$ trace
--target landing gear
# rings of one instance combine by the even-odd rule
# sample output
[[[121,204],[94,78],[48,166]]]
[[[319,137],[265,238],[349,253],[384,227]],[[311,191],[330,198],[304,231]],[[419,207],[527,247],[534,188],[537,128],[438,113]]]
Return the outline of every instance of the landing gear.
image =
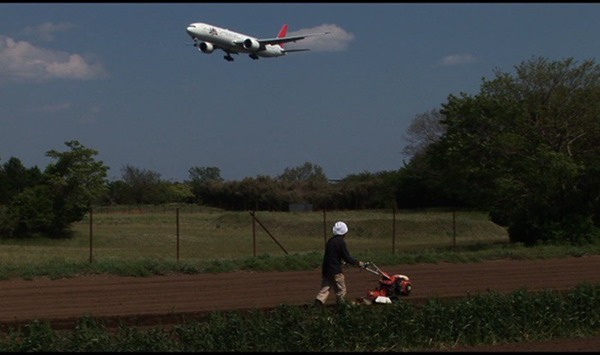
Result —
[[[228,54],[224,56],[224,59],[230,62],[234,60],[234,59],[228,52]]]
[[[249,57],[253,59],[254,60],[258,60],[259,58],[256,54],[252,53],[253,54],[249,54]]]

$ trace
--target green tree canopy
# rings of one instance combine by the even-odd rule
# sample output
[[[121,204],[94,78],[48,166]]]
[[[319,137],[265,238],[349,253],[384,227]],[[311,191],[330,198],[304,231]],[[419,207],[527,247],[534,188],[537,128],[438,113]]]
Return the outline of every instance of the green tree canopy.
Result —
[[[121,170],[122,175],[122,179],[125,185],[123,191],[127,201],[140,205],[148,203],[155,204],[163,202],[166,195],[165,185],[161,179],[161,174],[153,170],[138,168],[127,163]]]
[[[285,168],[284,172],[276,178],[283,181],[292,182],[327,182],[327,178],[321,166],[306,161],[303,165],[295,167],[289,168]]]
[[[42,172],[36,167],[28,169],[22,164],[21,160],[15,157],[12,157],[0,167],[0,205],[9,203],[15,196],[24,191],[25,188],[37,184],[41,178]]]
[[[442,111],[446,118],[447,132],[431,151],[433,164],[443,171],[446,186],[479,206],[489,208],[492,219],[499,224],[507,226],[511,240],[532,244],[545,241],[582,242],[598,236],[599,189],[600,123],[600,67],[590,59],[578,65],[572,58],[554,62],[541,58],[533,58],[515,67],[515,75],[496,70],[494,80],[484,80],[478,95],[450,96]]]
[[[80,221],[88,211],[93,202],[98,201],[105,193],[107,184],[106,177],[108,167],[101,162],[94,159],[97,151],[85,147],[76,140],[72,140],[64,143],[71,150],[63,152],[51,150],[45,154],[56,161],[48,165],[40,179],[35,179],[11,200],[8,205],[0,210],[0,232],[5,235],[12,236],[28,236],[34,234],[41,234],[52,237],[63,237],[73,222]]]
[[[220,168],[216,167],[200,167],[196,166],[188,169],[189,177],[193,184],[203,184],[209,182],[221,182],[224,180],[221,176]]]

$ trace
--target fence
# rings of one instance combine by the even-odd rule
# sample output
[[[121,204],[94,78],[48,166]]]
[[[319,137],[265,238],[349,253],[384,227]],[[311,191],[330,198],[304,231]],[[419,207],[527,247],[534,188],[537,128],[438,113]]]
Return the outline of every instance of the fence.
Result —
[[[257,239],[260,238],[264,250],[265,240],[261,234],[267,233],[271,244],[286,255],[291,251],[321,250],[331,233],[331,227],[336,220],[344,220],[348,222],[352,233],[352,242],[359,246],[352,250],[376,250],[397,253],[399,241],[405,251],[409,245],[415,248],[445,247],[456,252],[458,232],[462,232],[463,244],[508,241],[505,231],[492,223],[480,212],[448,210],[420,211],[398,211],[394,208],[389,211],[346,211],[280,212],[276,214],[262,211],[230,212],[190,205],[179,206],[123,207],[119,209],[109,208],[97,208],[89,210],[89,262],[94,261],[94,250],[95,214],[116,215],[142,215],[163,214],[169,219],[175,236],[174,244],[175,258],[179,263],[182,241],[180,222],[182,214],[186,214],[187,223],[203,213],[214,214],[218,230],[220,224],[238,224],[242,230],[234,232],[245,235],[234,240],[219,236],[213,238],[213,243],[222,244],[228,243],[238,249],[246,242],[250,230],[252,239],[252,256],[257,257]],[[186,251],[189,247],[191,238],[190,234],[203,233],[202,230],[186,228]],[[144,228],[152,230],[153,220],[143,220]],[[322,233],[322,246],[315,245],[313,241]],[[492,236],[478,236],[477,233],[488,233],[493,230]],[[249,254],[249,250],[238,250],[238,254]],[[303,230],[303,234],[296,230],[290,234],[289,229]],[[322,224],[322,232],[316,232],[321,228],[316,225]],[[165,252],[164,245],[158,249]],[[205,243],[199,248],[207,248]],[[307,240],[302,244],[299,239]],[[286,244],[293,244],[291,249]],[[108,221],[102,225],[112,223]]]

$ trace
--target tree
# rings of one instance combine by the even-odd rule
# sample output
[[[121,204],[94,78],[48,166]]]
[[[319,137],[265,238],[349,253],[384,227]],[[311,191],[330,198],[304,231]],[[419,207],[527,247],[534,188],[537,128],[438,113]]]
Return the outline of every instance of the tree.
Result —
[[[54,206],[55,195],[48,185],[44,184],[40,184],[32,187],[28,187],[22,192],[18,194],[4,210],[0,214],[0,230],[2,234],[11,237],[26,237],[36,233],[52,237],[63,236],[65,223],[58,220],[61,214],[54,210]]]
[[[305,162],[303,165],[291,168],[285,168],[284,172],[276,178],[283,181],[294,182],[327,182],[327,178],[322,169],[319,165],[313,164],[309,162]]]
[[[156,204],[162,202],[165,196],[164,186],[160,177],[160,173],[151,170],[139,168],[127,164],[121,169],[122,179],[126,187],[124,192],[127,197],[127,201],[135,203],[139,206],[143,204],[153,203]]]
[[[219,167],[196,167],[189,168],[188,172],[190,180],[191,192],[195,198],[196,202],[201,203],[209,203],[217,204],[218,199],[216,197],[218,188],[222,186],[223,179],[221,175]]]
[[[48,164],[39,182],[26,188],[12,199],[8,206],[0,211],[0,219],[3,223],[0,232],[10,236],[26,236],[38,233],[52,237],[60,237],[65,236],[71,224],[81,220],[88,211],[93,202],[99,200],[105,193],[107,167],[100,161],[95,161],[94,157],[98,151],[84,147],[77,140],[64,142],[71,151],[61,152],[50,150],[45,155],[54,158],[56,162]]]
[[[127,196],[128,192],[128,188],[129,188],[125,182],[121,180],[109,181],[107,185],[107,190],[105,195],[101,203],[107,205],[112,205],[127,204],[130,202]]]
[[[375,173],[365,171],[359,174],[351,174],[343,178],[337,185],[340,190],[343,191],[343,207],[353,209],[367,209],[388,208],[394,205],[395,191],[397,189],[399,176],[398,172],[388,171],[383,171]]]
[[[53,204],[55,216],[52,228],[56,234],[60,234],[73,222],[80,221],[89,210],[93,202],[97,201],[106,193],[107,183],[106,176],[109,168],[100,161],[95,161],[94,156],[99,153],[95,150],[87,148],[76,140],[64,142],[71,151],[61,152],[51,150],[47,152],[46,156],[56,159],[56,163],[49,163],[44,172],[47,183],[54,195]]]
[[[39,168],[35,167],[27,169],[18,158],[12,157],[0,167],[0,204],[8,204],[15,196],[24,191],[25,188],[36,185],[40,181],[42,174]]]
[[[189,202],[193,202],[194,195],[189,184],[183,183],[173,182],[175,183],[168,182],[164,182],[166,193],[166,201],[169,202],[185,203]]]
[[[291,168],[286,168],[283,173],[276,177],[276,181],[280,184],[281,188],[285,193],[281,192],[280,196],[287,196],[288,200],[284,202],[288,203],[303,202],[309,202],[315,205],[324,205],[328,199],[324,195],[328,190],[328,180],[321,166],[306,161],[303,165]]]
[[[222,182],[223,180],[219,167],[197,167],[197,166],[189,169],[188,171],[190,180],[195,184],[197,183],[202,184],[213,181],[216,182]]]
[[[418,154],[423,153],[428,146],[440,140],[446,130],[446,128],[443,122],[445,118],[439,109],[432,109],[430,111],[416,115],[416,116],[408,127],[405,136],[405,140],[409,143],[403,148],[403,153],[410,157],[413,157]]]
[[[416,115],[406,131],[405,140],[409,143],[404,147],[403,152],[410,160],[398,173],[395,194],[396,205],[401,208],[411,208],[438,207],[451,205],[455,207],[469,205],[464,201],[465,194],[456,194],[453,189],[449,189],[442,175],[448,173],[439,168],[439,162],[434,161],[435,156],[434,151],[439,148],[439,144],[446,132],[445,116],[440,109],[430,109],[432,110]]]
[[[489,208],[492,220],[507,227],[511,241],[525,243],[529,245],[541,242],[566,242],[579,243],[598,238],[598,217],[600,194],[599,159],[600,149],[600,67],[592,60],[588,60],[579,65],[571,58],[555,62],[542,58],[533,58],[515,67],[516,76],[497,70],[492,81],[484,80],[480,93],[474,96],[451,96],[441,111],[446,117],[447,132],[431,153],[443,171],[448,186],[473,198],[479,205]]]

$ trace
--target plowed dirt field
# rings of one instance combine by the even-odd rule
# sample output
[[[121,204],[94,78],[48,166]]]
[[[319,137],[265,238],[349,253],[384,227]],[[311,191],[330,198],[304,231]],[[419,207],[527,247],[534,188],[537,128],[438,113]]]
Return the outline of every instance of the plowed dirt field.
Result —
[[[48,320],[56,329],[72,327],[82,316],[87,315],[103,319],[107,325],[122,323],[138,326],[166,325],[176,322],[183,317],[190,319],[214,310],[230,310],[274,307],[281,304],[298,305],[312,304],[320,283],[320,269],[308,271],[288,272],[241,272],[218,274],[176,275],[145,277],[124,277],[101,275],[52,280],[41,278],[30,280],[15,279],[0,281],[0,326],[3,330],[35,320]],[[413,284],[412,294],[402,300],[409,302],[422,302],[431,297],[442,298],[462,297],[492,290],[501,293],[507,293],[520,289],[531,291],[544,289],[567,290],[583,282],[600,283],[600,255],[543,260],[501,260],[462,264],[441,263],[392,266],[378,265],[389,274],[401,273],[409,276]],[[542,343],[508,344],[491,347],[456,348],[452,351],[600,351],[600,337],[582,339],[568,339]],[[377,285],[378,276],[363,270],[350,267],[345,270],[349,300],[361,297]],[[328,303],[336,302],[332,293]]]

